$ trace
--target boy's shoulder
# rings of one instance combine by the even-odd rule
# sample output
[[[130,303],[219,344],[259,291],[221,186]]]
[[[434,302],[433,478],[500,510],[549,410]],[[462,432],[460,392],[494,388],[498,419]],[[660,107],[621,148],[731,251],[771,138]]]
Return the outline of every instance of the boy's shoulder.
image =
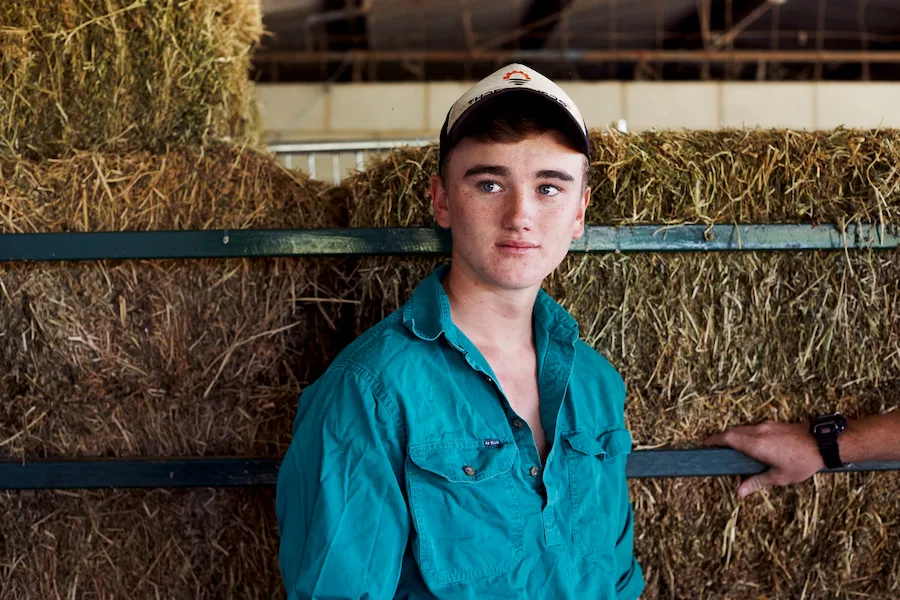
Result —
[[[577,340],[576,345],[576,356],[570,383],[573,391],[577,391],[577,396],[602,413],[604,422],[618,422],[622,420],[626,396],[626,387],[622,376],[606,357],[582,340]]]
[[[579,338],[576,342],[575,369],[583,368],[592,373],[598,373],[604,376],[622,380],[618,371],[606,357],[583,340]]]
[[[404,306],[400,308],[361,334],[341,351],[333,361],[330,368],[339,368],[351,365],[362,367],[374,373],[382,372],[396,359],[398,354],[405,354],[412,350],[415,344],[415,338],[403,323],[403,316]]]

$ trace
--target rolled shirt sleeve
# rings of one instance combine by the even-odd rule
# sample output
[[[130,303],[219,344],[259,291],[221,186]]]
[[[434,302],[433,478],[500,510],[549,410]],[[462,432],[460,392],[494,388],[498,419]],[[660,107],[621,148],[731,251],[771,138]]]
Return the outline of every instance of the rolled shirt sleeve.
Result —
[[[396,413],[379,397],[377,380],[363,369],[345,366],[331,369],[302,394],[293,430],[293,438],[278,475],[276,507],[280,536],[279,563],[289,600],[324,599],[391,599],[397,589],[403,557],[409,534],[410,519],[402,491],[403,455]]]

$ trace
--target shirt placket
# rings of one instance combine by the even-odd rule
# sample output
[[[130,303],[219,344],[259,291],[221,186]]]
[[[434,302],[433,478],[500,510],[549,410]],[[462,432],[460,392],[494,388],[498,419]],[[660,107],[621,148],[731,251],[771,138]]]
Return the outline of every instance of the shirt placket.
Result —
[[[539,390],[541,405],[541,418],[545,428],[545,433],[552,442],[546,463],[544,467],[543,480],[546,502],[542,512],[545,542],[549,547],[561,544],[562,538],[558,525],[557,511],[561,486],[566,480],[559,471],[565,467],[558,431],[559,414],[562,408],[568,388],[568,383],[574,363],[574,343],[553,340],[551,335],[546,348],[544,360],[539,362]]]
[[[522,465],[523,477],[544,500],[541,512],[545,545],[558,546],[562,540],[555,515],[558,504],[559,485],[565,479],[554,475],[555,470],[564,466],[559,464],[555,426],[553,431],[544,431],[553,440],[546,464],[542,465],[531,428],[514,410],[494,375],[473,360],[468,350],[452,342],[452,346],[458,350],[472,369],[481,374],[495,390],[500,398],[513,438],[523,457]],[[553,415],[552,424],[556,423],[568,385],[568,381],[574,361],[574,344],[561,342],[550,339],[544,350],[545,357],[538,356],[539,371],[538,375],[539,395],[542,408],[542,422],[549,421],[543,417],[545,412]]]
[[[530,482],[535,489],[542,493],[541,462],[531,429],[525,420],[520,418],[518,414],[513,410],[499,383],[492,372],[471,358],[469,350],[452,341],[448,340],[453,347],[460,352],[469,366],[483,377],[494,389],[501,400],[506,419],[510,426],[512,436],[523,458],[522,465],[525,480]]]

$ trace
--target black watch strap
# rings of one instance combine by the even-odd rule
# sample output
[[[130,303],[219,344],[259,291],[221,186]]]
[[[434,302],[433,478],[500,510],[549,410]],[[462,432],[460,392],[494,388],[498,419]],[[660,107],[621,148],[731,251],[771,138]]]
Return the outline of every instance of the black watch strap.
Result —
[[[840,457],[838,438],[847,429],[847,419],[838,413],[822,416],[814,420],[810,427],[810,432],[816,440],[820,453],[827,468],[832,469],[843,467],[844,465]]]
[[[832,440],[818,441],[819,449],[825,463],[825,466],[830,469],[836,469],[844,466],[840,458],[839,445],[836,437]]]

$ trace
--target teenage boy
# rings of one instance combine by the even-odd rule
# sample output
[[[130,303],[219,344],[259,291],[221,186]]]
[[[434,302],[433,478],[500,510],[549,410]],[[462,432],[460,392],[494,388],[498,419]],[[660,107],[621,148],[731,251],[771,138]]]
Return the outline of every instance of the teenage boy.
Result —
[[[642,573],[633,555],[633,518],[624,471],[632,440],[624,420],[625,389],[622,378],[604,358],[579,339],[576,321],[541,289],[542,281],[563,261],[573,240],[582,236],[588,200],[589,136],[579,110],[559,86],[529,67],[514,63],[480,81],[452,105],[441,133],[439,173],[430,180],[436,223],[452,232],[452,260],[419,284],[407,304],[346,347],[323,376],[302,393],[290,447],[277,481],[277,511],[281,536],[280,562],[288,598],[447,599],[471,598],[634,599],[643,591]]]

